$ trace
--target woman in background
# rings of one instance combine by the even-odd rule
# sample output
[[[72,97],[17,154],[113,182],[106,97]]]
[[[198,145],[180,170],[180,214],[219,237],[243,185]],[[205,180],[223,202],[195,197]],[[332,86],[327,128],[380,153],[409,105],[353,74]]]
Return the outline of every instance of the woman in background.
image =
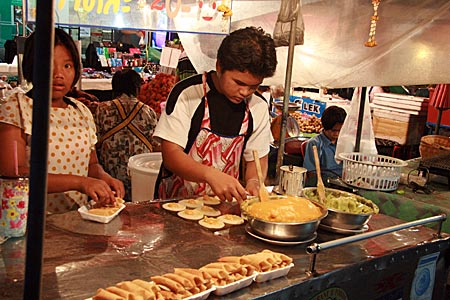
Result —
[[[159,144],[152,139],[153,133],[157,123],[157,116],[153,109],[136,98],[139,93],[142,84],[142,80],[140,76],[135,70],[128,69],[114,73],[112,81],[112,85],[114,100],[103,102],[100,103],[95,114],[95,120],[99,142],[97,145],[99,160],[104,169],[113,176],[123,181],[125,186],[125,200],[131,201],[131,180],[127,171],[127,167],[129,158],[135,155],[155,151],[159,151]]]

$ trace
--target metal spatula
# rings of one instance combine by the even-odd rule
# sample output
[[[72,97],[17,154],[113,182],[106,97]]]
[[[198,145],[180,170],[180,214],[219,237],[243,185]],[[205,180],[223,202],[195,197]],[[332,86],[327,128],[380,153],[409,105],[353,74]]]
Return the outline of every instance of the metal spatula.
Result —
[[[257,150],[253,150],[253,154],[255,162],[258,178],[260,187],[259,189],[259,193],[260,201],[268,201],[269,199],[269,194],[266,188],[264,183],[264,179],[262,173],[261,166],[259,158],[258,151]]]
[[[323,183],[321,175],[320,162],[318,155],[317,149],[316,145],[313,145],[313,149],[315,164],[316,168],[317,180],[317,192],[319,200],[321,203],[325,203],[326,200],[324,183]]]

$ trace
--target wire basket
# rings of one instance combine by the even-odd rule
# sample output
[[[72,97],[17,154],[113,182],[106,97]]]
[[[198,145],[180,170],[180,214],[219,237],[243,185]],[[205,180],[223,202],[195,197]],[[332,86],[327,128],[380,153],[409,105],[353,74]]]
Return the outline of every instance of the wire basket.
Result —
[[[402,160],[392,157],[374,154],[368,154],[352,152],[353,153],[342,153],[338,156],[343,160],[343,170],[342,177],[343,181],[349,185],[370,190],[387,191],[393,191],[397,189],[400,180],[401,172],[401,168],[407,166],[407,163]]]
[[[450,138],[446,136],[436,135],[427,135],[422,137],[420,142],[419,149],[420,154],[422,159],[426,160],[427,159],[443,155],[450,154]]]

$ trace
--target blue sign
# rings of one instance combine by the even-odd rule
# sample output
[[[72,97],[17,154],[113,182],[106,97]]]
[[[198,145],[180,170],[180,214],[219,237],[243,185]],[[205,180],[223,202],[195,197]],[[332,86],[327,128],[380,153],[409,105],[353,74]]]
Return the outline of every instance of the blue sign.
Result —
[[[326,107],[326,102],[324,102],[305,97],[291,96],[290,97],[290,102],[298,103],[301,107],[298,111],[311,115],[314,115],[319,118],[323,115],[322,114]]]

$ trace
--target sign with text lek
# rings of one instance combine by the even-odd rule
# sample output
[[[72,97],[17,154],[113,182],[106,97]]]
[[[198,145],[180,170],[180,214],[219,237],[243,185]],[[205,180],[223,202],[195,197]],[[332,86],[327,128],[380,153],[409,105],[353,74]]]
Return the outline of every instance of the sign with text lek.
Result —
[[[323,115],[322,114],[326,107],[326,102],[324,102],[305,97],[291,96],[290,97],[290,102],[292,102],[300,104],[301,106],[298,111],[299,111],[306,114],[313,115],[314,115],[319,118]]]

